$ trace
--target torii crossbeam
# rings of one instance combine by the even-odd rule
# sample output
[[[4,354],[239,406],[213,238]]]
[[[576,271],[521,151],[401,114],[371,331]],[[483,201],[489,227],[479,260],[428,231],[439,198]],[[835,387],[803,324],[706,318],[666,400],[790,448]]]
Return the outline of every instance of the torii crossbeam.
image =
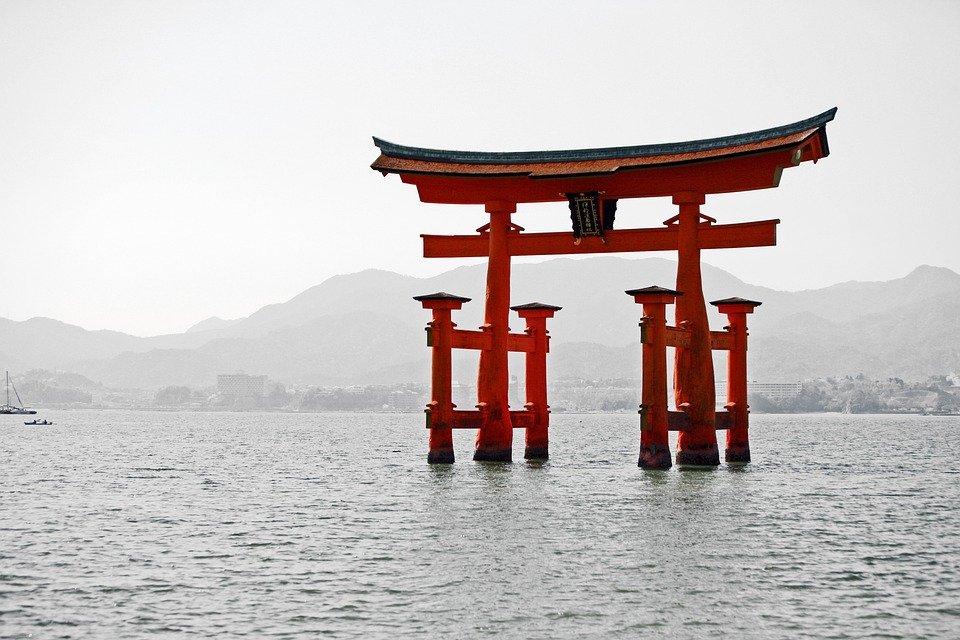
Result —
[[[510,461],[512,454],[512,433],[515,425],[528,429],[527,457],[547,457],[546,435],[533,446],[529,440],[529,429],[545,434],[547,416],[545,392],[534,401],[529,396],[525,412],[509,411],[508,352],[526,350],[529,358],[537,350],[516,348],[523,336],[509,333],[511,256],[578,254],[676,250],[678,254],[676,325],[683,328],[682,346],[676,347],[674,393],[676,406],[684,408],[689,424],[678,437],[677,464],[719,465],[711,337],[701,283],[700,251],[706,249],[775,246],[777,220],[721,225],[699,211],[707,195],[777,187],[784,169],[828,156],[826,125],[835,117],[836,109],[789,125],[743,134],[681,143],[562,151],[502,152],[450,151],[403,146],[373,138],[381,153],[371,168],[386,174],[397,173],[403,182],[416,186],[422,202],[483,205],[490,219],[476,234],[453,236],[423,235],[424,257],[488,257],[484,323],[478,338],[455,332],[443,339],[443,348],[479,348],[478,410],[457,415],[447,393],[436,391],[428,411],[432,461],[453,462],[452,441],[444,435],[457,426],[478,427],[474,460]],[[612,229],[618,199],[669,196],[680,211],[659,228]],[[510,220],[519,203],[567,202],[574,233],[526,233]],[[444,326],[450,310],[466,300],[450,304],[448,294],[419,297],[435,311],[435,327]],[[538,335],[545,356],[547,329],[528,325],[527,336]],[[727,460],[743,461],[742,447],[732,453],[728,432]],[[437,351],[434,343],[435,386],[444,376],[437,376]]]

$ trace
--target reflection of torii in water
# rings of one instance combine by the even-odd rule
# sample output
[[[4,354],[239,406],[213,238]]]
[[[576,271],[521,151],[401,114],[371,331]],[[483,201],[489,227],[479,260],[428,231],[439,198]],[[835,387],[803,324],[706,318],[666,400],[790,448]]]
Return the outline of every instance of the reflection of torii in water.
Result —
[[[746,398],[742,398],[731,419],[716,417],[712,348],[731,349],[727,339],[710,334],[702,289],[700,250],[776,245],[776,220],[721,225],[699,211],[707,195],[777,187],[784,169],[828,156],[826,124],[834,118],[836,108],[806,120],[762,131],[705,140],[654,145],[577,150],[497,153],[425,149],[398,145],[373,138],[381,153],[371,167],[385,174],[397,173],[403,182],[415,185],[422,202],[483,205],[490,219],[474,236],[423,236],[425,257],[488,257],[484,323],[480,332],[455,330],[448,316],[468,299],[442,293],[418,298],[435,312],[430,334],[434,351],[433,400],[427,410],[431,432],[431,461],[453,461],[451,428],[478,428],[474,460],[511,460],[513,427],[527,428],[527,457],[546,457],[546,390],[529,392],[525,411],[510,411],[508,404],[509,379],[507,357],[509,351],[525,351],[529,368],[546,354],[546,330],[530,326],[524,334],[509,333],[511,256],[579,254],[674,250],[678,253],[676,313],[670,346],[676,346],[674,400],[685,416],[678,440],[677,464],[719,465],[716,428],[727,428],[727,460],[748,461]],[[445,387],[450,385],[447,359],[436,354],[455,348],[480,349],[477,411],[455,411]],[[620,198],[670,197],[680,211],[658,228],[613,230],[612,221]],[[566,201],[569,205],[576,243],[565,233],[526,233],[510,220],[519,203]],[[541,444],[531,447],[530,434],[536,435]],[[665,433],[667,423],[651,427]]]

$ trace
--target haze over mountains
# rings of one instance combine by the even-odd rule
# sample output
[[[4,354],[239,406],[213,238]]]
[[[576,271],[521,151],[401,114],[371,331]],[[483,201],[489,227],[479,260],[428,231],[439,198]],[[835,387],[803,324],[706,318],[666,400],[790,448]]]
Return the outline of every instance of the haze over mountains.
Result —
[[[282,304],[268,305],[248,317],[229,321],[210,317],[183,333],[143,338],[112,331],[89,331],[44,317],[18,322],[0,318],[0,362],[14,373],[33,368],[72,371],[112,386],[149,389],[169,385],[209,386],[216,383],[216,375],[240,370],[289,383],[337,385],[425,381],[429,375],[429,354],[422,329],[430,317],[411,296],[442,291],[475,298],[453,317],[461,328],[475,328],[481,323],[486,266],[464,266],[425,280],[377,270],[333,277]],[[703,275],[706,300],[739,296],[764,302],[750,318],[750,378],[767,381],[793,381],[813,377],[862,373],[869,377],[914,379],[960,371],[960,275],[948,269],[923,266],[901,279],[884,282],[848,282],[817,290],[783,292],[748,284],[726,272],[704,264]],[[611,378],[639,376],[637,330],[640,308],[622,291],[652,284],[673,287],[676,261],[658,258],[628,259],[604,256],[578,260],[564,258],[513,267],[512,304],[539,301],[564,307],[548,325],[553,337],[550,368],[553,377]],[[719,330],[725,322],[711,309],[711,327]],[[521,331],[524,323],[513,315],[512,330]]]

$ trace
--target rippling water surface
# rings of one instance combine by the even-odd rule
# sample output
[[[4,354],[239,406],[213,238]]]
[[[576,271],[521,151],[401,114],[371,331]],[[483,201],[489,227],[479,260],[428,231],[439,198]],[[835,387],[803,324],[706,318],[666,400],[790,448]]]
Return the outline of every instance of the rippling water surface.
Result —
[[[430,636],[525,638],[637,637],[846,638],[960,638],[960,418],[919,416],[753,415],[753,464],[702,471],[643,472],[637,468],[636,415],[554,415],[549,463],[522,462],[522,431],[513,464],[472,463],[472,432],[457,432],[457,464],[429,467],[422,415],[97,412],[47,412],[55,426],[27,428],[17,416],[3,416],[0,428],[0,638],[129,638],[204,635],[293,638]]]

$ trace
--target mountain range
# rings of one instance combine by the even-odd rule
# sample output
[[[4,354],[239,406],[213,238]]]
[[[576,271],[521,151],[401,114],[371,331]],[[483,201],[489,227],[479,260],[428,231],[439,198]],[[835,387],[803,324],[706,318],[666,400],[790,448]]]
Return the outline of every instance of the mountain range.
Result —
[[[463,266],[430,278],[416,278],[376,269],[332,277],[284,303],[267,305],[245,319],[208,318],[183,333],[141,338],[114,331],[90,331],[45,317],[16,321],[0,318],[0,361],[13,372],[34,368],[71,371],[114,387],[149,389],[170,385],[208,386],[216,383],[216,375],[240,370],[295,384],[345,385],[427,381],[429,374],[429,354],[422,329],[430,316],[411,296],[442,291],[475,298],[453,316],[461,328],[476,328],[482,320],[485,265]],[[946,268],[921,266],[903,278],[882,282],[846,282],[822,289],[788,292],[748,284],[728,272],[703,264],[703,281],[706,300],[738,296],[763,302],[749,320],[751,337],[749,359],[751,380],[790,381],[822,376],[863,374],[870,377],[914,379],[960,371],[960,275]],[[584,259],[561,258],[539,263],[513,265],[512,304],[537,301],[564,307],[548,325],[552,336],[551,375],[555,377],[610,378],[639,376],[638,322],[641,309],[623,291],[654,284],[673,288],[677,262],[659,258],[629,259],[603,256]],[[458,354],[454,373],[468,379],[475,375],[475,354]],[[719,330],[725,322],[710,306],[712,327]],[[513,315],[512,330],[522,332],[523,322]]]

